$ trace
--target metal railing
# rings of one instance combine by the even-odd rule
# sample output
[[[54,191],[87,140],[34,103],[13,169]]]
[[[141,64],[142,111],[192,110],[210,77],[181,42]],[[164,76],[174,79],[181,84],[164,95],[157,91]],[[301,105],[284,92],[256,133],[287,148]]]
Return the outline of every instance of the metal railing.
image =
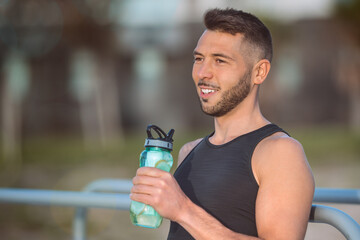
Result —
[[[131,180],[121,179],[100,179],[92,182],[86,186],[83,190],[85,192],[114,192],[125,193],[128,201],[126,205],[126,209],[128,210],[130,206],[130,200],[128,195],[132,186]],[[73,222],[73,240],[86,240],[86,226],[87,208],[83,207],[78,207],[75,212],[75,216]]]
[[[131,181],[126,179],[99,179],[87,185],[82,192],[70,191],[37,190],[0,188],[0,202],[20,203],[42,205],[51,205],[71,207],[76,208],[73,224],[73,240],[86,240],[86,220],[88,208],[107,208],[121,210],[128,210],[130,205],[129,192],[132,185]],[[360,225],[350,216],[344,212],[332,207],[313,204],[310,217],[308,222],[321,223],[326,223],[338,229],[347,239],[354,240],[360,239]],[[341,203],[360,204],[360,189],[340,189],[316,188],[313,202]]]
[[[313,203],[311,210],[310,219],[309,217],[309,222],[320,223],[325,223],[330,225],[334,227],[340,231],[347,239],[352,240],[360,240],[360,225],[350,216],[344,212],[338,209],[331,207],[319,205],[314,205]]]
[[[316,188],[315,191],[313,202],[320,202],[333,203],[354,204],[360,204],[360,189],[345,189],[325,188]]]

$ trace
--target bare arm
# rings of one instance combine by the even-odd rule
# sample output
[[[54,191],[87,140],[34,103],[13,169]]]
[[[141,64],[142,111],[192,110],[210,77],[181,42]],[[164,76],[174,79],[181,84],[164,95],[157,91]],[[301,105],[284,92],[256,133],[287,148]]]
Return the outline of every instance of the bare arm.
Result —
[[[259,235],[266,239],[304,239],[309,217],[315,186],[313,176],[301,144],[289,137],[273,137],[261,142],[258,151],[255,151],[253,158],[253,168],[259,183],[259,188],[256,205],[256,221]]]

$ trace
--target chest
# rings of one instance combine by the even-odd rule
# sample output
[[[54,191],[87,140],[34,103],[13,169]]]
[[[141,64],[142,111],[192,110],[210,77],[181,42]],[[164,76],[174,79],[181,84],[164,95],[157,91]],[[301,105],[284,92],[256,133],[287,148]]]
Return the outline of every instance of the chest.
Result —
[[[212,208],[224,207],[235,208],[242,202],[246,201],[250,202],[254,202],[256,198],[258,187],[253,177],[251,166],[251,156],[245,148],[240,146],[217,149],[210,148],[205,145],[200,145],[196,150],[190,153],[175,173],[175,177],[185,194],[193,201],[202,206]]]

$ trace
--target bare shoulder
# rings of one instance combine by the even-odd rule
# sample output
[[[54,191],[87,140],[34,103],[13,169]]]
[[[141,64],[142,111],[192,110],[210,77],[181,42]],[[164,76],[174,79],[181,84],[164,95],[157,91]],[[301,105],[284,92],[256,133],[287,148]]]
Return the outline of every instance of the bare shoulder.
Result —
[[[279,132],[272,135],[266,138],[259,143],[254,152],[252,160],[252,166],[254,175],[259,185],[256,207],[257,224],[259,236],[265,239],[269,238],[284,239],[304,239],[313,197],[315,186],[314,179],[304,151],[302,145],[297,140]],[[281,212],[281,218],[278,217]]]
[[[296,172],[306,176],[312,178],[311,170],[309,165],[303,148],[300,142],[293,138],[283,133],[276,133],[260,142],[256,148],[254,152],[253,159],[253,169],[255,174],[258,181],[261,181],[261,176],[272,175],[277,172],[285,171],[284,175],[290,175]]]
[[[199,144],[199,142],[204,138],[199,138],[199,139],[189,142],[183,145],[179,152],[178,159],[178,167],[181,163],[185,158],[192,150],[195,146]]]
[[[297,156],[305,160],[306,158],[303,148],[300,142],[293,138],[283,133],[276,133],[260,142],[256,148],[255,152],[260,156],[269,156],[265,159],[269,159],[268,157],[274,155],[278,157],[273,160],[278,159],[279,159],[279,157],[284,155],[288,157],[291,156]]]

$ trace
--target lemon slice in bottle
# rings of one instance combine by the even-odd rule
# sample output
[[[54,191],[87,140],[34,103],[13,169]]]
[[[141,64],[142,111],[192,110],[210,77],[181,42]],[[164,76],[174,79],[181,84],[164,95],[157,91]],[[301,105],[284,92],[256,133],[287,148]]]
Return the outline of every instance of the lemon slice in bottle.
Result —
[[[145,210],[146,205],[143,203],[138,202],[136,201],[132,201],[131,206],[131,211],[136,215],[141,215]]]
[[[171,168],[171,167],[166,161],[162,159],[162,160],[157,161],[155,165],[156,168],[169,172]]]

